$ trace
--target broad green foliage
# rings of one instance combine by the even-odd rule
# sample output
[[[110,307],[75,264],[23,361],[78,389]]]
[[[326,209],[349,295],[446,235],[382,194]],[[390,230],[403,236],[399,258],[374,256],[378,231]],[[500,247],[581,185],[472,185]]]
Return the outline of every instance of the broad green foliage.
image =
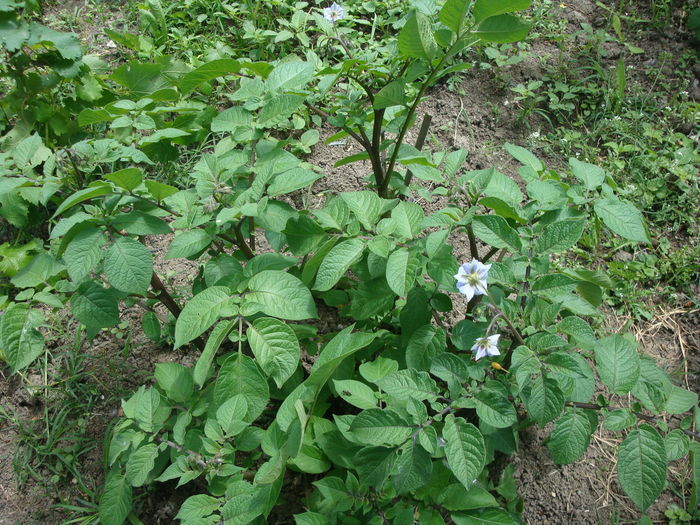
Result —
[[[288,496],[280,496],[291,478],[302,473],[312,480],[294,518],[297,524],[366,523],[519,523],[511,471],[496,487],[488,475],[495,453],[515,453],[519,428],[553,423],[547,445],[556,464],[572,463],[584,454],[599,423],[623,435],[618,466],[620,485],[644,511],[663,489],[667,461],[695,451],[688,437],[689,419],[676,429],[657,423],[656,415],[697,411],[697,396],[678,386],[625,334],[606,335],[599,325],[600,308],[612,283],[604,267],[578,267],[572,254],[582,243],[616,235],[632,243],[650,242],[642,215],[620,195],[609,173],[572,157],[569,170],[557,173],[522,146],[504,145],[521,165],[515,180],[493,169],[463,172],[467,151],[425,151],[404,141],[428,87],[462,67],[460,55],[478,42],[509,42],[524,38],[530,26],[513,14],[529,7],[529,0],[439,2],[416,2],[396,19],[398,31],[386,46],[355,47],[343,38],[352,20],[326,20],[320,11],[295,9],[281,43],[293,38],[307,42],[307,52],[270,60],[217,56],[188,65],[167,55],[126,62],[95,80],[111,90],[103,105],[81,108],[76,124],[89,136],[64,151],[31,132],[0,156],[0,215],[15,228],[30,226],[35,209],[52,218],[49,238],[0,248],[0,272],[11,278],[12,300],[0,297],[0,354],[16,372],[26,368],[45,351],[40,307],[68,308],[91,336],[119,324],[124,306],[143,306],[143,331],[149,338],[193,355],[190,364],[159,363],[153,379],[125,399],[106,451],[108,471],[99,506],[100,522],[119,525],[128,519],[145,487],[170,481],[192,489],[176,515],[181,524],[262,523]],[[328,141],[354,139],[363,151],[337,161],[336,167],[366,159],[371,167],[364,190],[315,197],[310,188],[324,173],[298,156],[318,140],[320,132],[304,128],[323,119],[339,130]],[[171,8],[156,0],[141,5],[144,36],[110,33],[110,37],[140,54],[167,48]],[[192,274],[162,280],[160,262],[187,258]],[[45,33],[53,52],[80,58],[71,38]],[[610,394],[630,395],[630,404],[611,408],[597,392],[596,373]],[[329,50],[312,49],[305,25],[311,23]],[[180,178],[163,176],[186,155],[192,162]],[[445,207],[427,214],[417,200],[441,197]],[[451,244],[456,237],[468,239],[468,257]],[[12,31],[0,34],[7,49],[17,47]],[[0,10],[1,20],[18,20],[13,10]],[[156,238],[164,248],[156,265]]]

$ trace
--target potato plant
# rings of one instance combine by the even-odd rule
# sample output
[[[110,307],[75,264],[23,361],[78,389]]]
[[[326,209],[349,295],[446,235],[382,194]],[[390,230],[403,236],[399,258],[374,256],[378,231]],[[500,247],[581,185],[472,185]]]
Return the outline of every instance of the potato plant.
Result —
[[[604,295],[611,284],[604,268],[581,268],[568,255],[584,235],[597,247],[601,236],[617,235],[630,242],[647,243],[650,235],[638,210],[618,196],[614,180],[599,167],[572,158],[567,172],[552,171],[527,149],[507,143],[506,150],[521,163],[518,182],[494,169],[463,172],[466,150],[424,152],[403,142],[428,87],[463,66],[455,60],[461,51],[480,42],[509,42],[524,38],[529,26],[512,14],[529,6],[529,0],[449,0],[431,15],[415,9],[406,16],[391,60],[374,60],[338,37],[345,58],[329,66],[291,56],[274,63],[217,58],[190,70],[165,57],[153,63],[131,62],[116,69],[109,78],[116,86],[110,103],[80,112],[79,124],[111,131],[111,138],[83,140],[72,149],[84,153],[75,170],[90,175],[79,190],[49,194],[55,207],[49,247],[12,276],[13,296],[0,321],[0,348],[13,371],[20,372],[44,352],[39,304],[68,308],[92,336],[119,323],[121,305],[142,304],[144,333],[199,355],[192,367],[170,362],[155,365],[155,384],[144,385],[122,403],[123,417],[115,425],[105,452],[106,480],[99,507],[100,523],[118,525],[136,518],[135,494],[143,487],[166,482],[193,487],[176,518],[185,525],[262,523],[291,503],[296,524],[475,523],[517,524],[522,506],[505,475],[500,483],[488,474],[496,455],[516,452],[519,430],[529,425],[553,425],[546,444],[555,464],[569,464],[583,456],[598,425],[625,436],[618,452],[618,482],[640,510],[645,511],[664,489],[668,461],[699,452],[692,427],[697,416],[697,395],[677,386],[652,359],[639,353],[632,334],[607,334],[598,329]],[[350,135],[365,150],[337,164],[369,159],[372,171],[365,189],[329,195],[318,209],[291,205],[290,193],[305,192],[324,174],[290,152],[290,134],[312,114],[340,129],[329,141]],[[151,240],[172,234],[165,259],[185,258],[198,263],[187,295],[173,293],[155,271]],[[6,202],[18,203],[54,174],[34,172],[46,159],[19,168],[17,148],[4,157],[11,174],[3,177]],[[150,165],[178,154],[178,147],[199,144],[213,136],[183,186],[156,177]],[[203,102],[218,78],[225,78],[231,107],[221,110]],[[443,208],[428,215],[414,200],[415,191],[443,198]],[[325,12],[329,36],[345,14],[338,5]],[[469,244],[458,259],[450,240],[465,234]],[[289,487],[293,478],[304,484],[302,501]],[[338,330],[320,331],[319,318],[331,319]],[[156,305],[167,307],[171,320],[158,318]],[[603,392],[628,399],[614,406]],[[261,251],[255,235],[263,234],[268,247]],[[431,183],[430,190],[413,183],[413,178]]]

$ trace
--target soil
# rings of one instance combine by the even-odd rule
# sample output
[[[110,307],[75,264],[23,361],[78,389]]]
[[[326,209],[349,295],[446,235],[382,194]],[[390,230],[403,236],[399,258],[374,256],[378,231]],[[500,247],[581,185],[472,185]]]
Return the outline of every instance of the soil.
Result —
[[[615,450],[618,443],[607,431],[598,430],[585,456],[573,465],[555,466],[542,443],[551,429],[533,427],[521,433],[520,451],[512,458],[520,498],[524,498],[523,521],[527,524],[564,524],[635,523],[640,514],[623,494],[615,478]],[[444,148],[465,148],[469,153],[465,169],[495,168],[514,177],[518,164],[501,146],[507,141],[532,149],[551,169],[565,168],[567,160],[538,143],[536,131],[548,125],[534,118],[525,123],[518,120],[512,93],[490,71],[476,67],[467,73],[455,92],[443,85],[434,88],[421,107],[417,122],[427,113],[433,116],[432,135],[426,145],[439,143]],[[102,481],[102,443],[111,423],[118,417],[119,399],[150,380],[155,363],[171,360],[192,365],[197,354],[157,347],[137,330],[103,331],[94,340],[82,343],[82,351],[88,356],[86,380],[104,395],[91,408],[89,435],[97,446],[82,459],[82,475],[96,488]],[[654,357],[678,383],[700,393],[700,310],[650,304],[654,319],[641,323],[609,313],[606,325],[613,331],[634,329],[642,351]],[[60,499],[31,478],[19,487],[13,463],[18,437],[17,425],[0,416],[0,525],[59,524],[63,515],[52,507]],[[310,207],[320,206],[326,194],[361,189],[370,167],[362,162],[335,168],[335,161],[360,150],[349,141],[338,145],[317,144],[309,160],[328,174],[314,185],[314,194],[302,196]],[[629,58],[630,82],[650,83],[641,72],[648,65],[668,66],[665,52],[677,57],[690,44],[675,24],[667,33],[628,35],[628,41],[646,52]],[[27,424],[40,418],[46,405],[55,402],[30,393],[19,378],[7,375],[0,379],[0,407]],[[572,59],[553,41],[543,38],[532,43],[531,56],[518,64],[504,67],[501,73],[518,82],[536,80],[543,74],[542,59],[553,63]],[[607,12],[590,0],[574,0],[550,7],[566,21],[567,32],[576,34],[585,23],[599,29],[607,22]],[[189,261],[162,259],[169,242],[166,237],[152,244],[159,274],[169,276],[169,284],[176,289],[192,276],[197,266]],[[146,524],[170,523],[184,494],[158,491],[149,496]],[[77,28],[86,44],[104,57],[112,52],[105,37],[88,24]],[[664,522],[663,513],[670,503],[684,504],[671,490],[666,490],[648,512],[655,522]],[[668,482],[677,487],[688,474],[688,464],[674,462]],[[464,235],[454,235],[450,240],[460,261],[467,257],[467,241]],[[123,311],[121,319],[136,328],[143,310],[137,305]],[[606,43],[605,67],[614,64],[622,51],[617,44]],[[432,202],[418,201],[429,214],[446,204],[438,199]],[[58,17],[82,3],[53,7],[49,14]],[[330,329],[342,326],[342,319],[329,319]],[[87,496],[74,489],[71,502]],[[106,20],[119,21],[119,14],[108,13]],[[457,309],[465,307],[460,298],[453,297]],[[697,78],[687,88],[692,94],[698,83]],[[323,139],[331,134],[331,129],[323,129]],[[410,134],[405,141],[412,143],[415,137]],[[159,311],[163,320],[168,312]]]

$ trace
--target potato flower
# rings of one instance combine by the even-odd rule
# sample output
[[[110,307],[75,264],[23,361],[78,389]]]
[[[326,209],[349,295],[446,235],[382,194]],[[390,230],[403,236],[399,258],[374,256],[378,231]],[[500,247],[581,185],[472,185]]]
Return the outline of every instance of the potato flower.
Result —
[[[457,281],[456,285],[459,292],[463,293],[469,302],[476,295],[482,295],[486,293],[487,287],[488,272],[491,265],[485,265],[475,259],[460,266],[458,273],[454,276]]]
[[[334,1],[331,6],[327,8],[324,8],[323,15],[325,19],[334,24],[335,22],[344,18],[345,12],[343,8]]]
[[[471,350],[476,353],[475,360],[478,360],[483,357],[487,356],[496,356],[500,355],[497,344],[501,334],[495,334],[490,336],[477,339]]]

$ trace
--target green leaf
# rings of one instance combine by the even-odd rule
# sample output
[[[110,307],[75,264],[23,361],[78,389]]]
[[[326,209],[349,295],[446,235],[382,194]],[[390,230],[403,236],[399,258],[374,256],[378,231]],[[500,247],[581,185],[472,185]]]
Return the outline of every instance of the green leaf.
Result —
[[[407,58],[416,58],[426,60],[431,60],[434,58],[437,48],[430,21],[426,16],[419,12],[413,11],[409,16],[404,26],[400,31],[398,41],[398,47],[401,54]]]
[[[276,66],[270,73],[266,80],[265,84],[268,91],[273,92],[278,92],[290,90],[295,91],[301,90],[313,79],[314,73],[314,66],[311,62],[295,61],[287,61]]]
[[[469,12],[471,5],[471,3],[465,0],[447,0],[439,13],[439,20],[456,34],[460,34],[461,30],[464,26],[465,19]]]
[[[517,414],[513,405],[503,393],[495,389],[486,387],[474,395],[476,406],[477,415],[487,423],[496,428],[506,428],[517,422]]]
[[[565,251],[575,245],[578,241],[582,234],[585,221],[577,219],[568,219],[555,222],[546,226],[543,232],[537,239],[534,250],[539,255],[559,253]]]
[[[591,424],[591,419],[581,411],[577,410],[569,410],[558,419],[554,424],[553,430],[547,441],[547,445],[553,460],[557,464],[569,464],[575,462],[584,454],[588,447],[594,429]]]
[[[300,351],[299,343],[293,330],[283,322],[273,318],[257,318],[247,330],[247,335],[251,349],[258,363],[264,372],[274,380],[278,388],[282,388],[284,384],[295,371],[299,363]]]
[[[527,9],[531,5],[531,0],[500,0],[496,1],[490,0],[477,0],[474,5],[473,12],[474,22],[478,24],[480,22],[490,17]]]
[[[480,473],[484,466],[486,453],[483,437],[477,428],[462,418],[456,418],[451,414],[445,418],[445,424],[443,430],[443,436],[446,442],[445,447],[445,453],[448,465],[455,476],[467,490],[471,489],[474,481]]]
[[[502,14],[488,18],[481,22],[475,30],[470,33],[483,41],[499,43],[507,43],[522,40],[526,37],[530,29],[531,25],[514,16],[506,14]]]
[[[690,438],[679,429],[675,429],[666,435],[665,440],[665,445],[667,460],[671,461],[679,459],[683,457],[688,453],[690,444]]]
[[[193,258],[199,256],[211,243],[213,239],[204,229],[193,229],[184,231],[178,232],[173,239],[165,256],[166,259],[181,258]]]
[[[129,192],[133,190],[141,184],[143,180],[142,170],[138,168],[126,168],[104,176],[104,178],[110,181]]]
[[[535,179],[527,183],[527,193],[536,202],[539,209],[551,211],[558,210],[566,208],[568,198],[561,184],[552,180],[543,180]]]
[[[134,239],[126,237],[119,237],[108,250],[105,256],[104,267],[105,275],[113,287],[123,292],[141,295],[145,295],[149,288],[153,270],[153,259],[150,250],[141,243]]]
[[[323,386],[344,359],[370,344],[379,335],[378,331],[374,333],[352,332],[354,325],[350,325],[341,331],[325,346],[311,369],[311,373],[306,382],[308,385],[313,386],[318,390]]]
[[[619,447],[617,466],[617,475],[621,486],[625,492],[640,510],[644,511],[653,503],[663,490],[665,484],[667,464],[665,447],[663,439],[653,427],[647,424],[641,424],[638,429],[632,431]]]
[[[201,388],[202,388],[209,374],[214,357],[219,348],[226,338],[228,334],[238,323],[238,318],[233,320],[223,321],[217,324],[212,331],[202,352],[195,365],[193,375],[194,382]]]
[[[453,514],[451,516],[455,524],[456,525],[517,525],[520,523],[513,520],[509,514],[504,509],[489,508],[478,511],[472,511],[467,513]]]
[[[134,420],[138,425],[140,429],[146,432],[152,432],[157,431],[169,414],[170,411],[167,405],[162,404],[161,394],[154,388],[142,386],[127,400],[122,402],[122,407],[125,417]]]
[[[525,148],[507,142],[504,146],[508,153],[524,165],[531,168],[538,173],[544,170],[544,166],[540,160],[535,155]]]
[[[86,326],[92,329],[99,329],[115,326],[119,321],[119,315],[118,302],[116,297],[112,291],[104,288],[95,282],[89,281],[81,284],[71,297],[70,302],[73,315],[82,323]]]
[[[359,191],[355,192],[347,192],[341,193],[342,200],[367,230],[372,232],[382,211],[383,201],[376,193],[369,191]]]
[[[63,258],[69,275],[74,282],[79,283],[94,269],[103,257],[103,248],[106,242],[105,236],[101,230],[94,226],[89,226],[79,231],[72,239],[64,251]]]
[[[379,356],[373,361],[364,363],[359,366],[359,370],[360,374],[365,380],[375,384],[384,377],[389,374],[398,370],[398,362],[390,359]]]
[[[636,385],[640,372],[640,363],[635,344],[619,334],[600,339],[594,350],[596,363],[601,380],[616,394],[626,394]]]
[[[244,395],[237,394],[222,403],[216,411],[216,421],[220,426],[225,435],[236,435],[248,427],[248,423],[242,420],[247,415],[248,405]]]
[[[127,462],[125,475],[126,479],[132,486],[137,487],[143,486],[155,465],[155,460],[158,455],[158,447],[155,443],[150,443],[139,448],[131,453]]]
[[[112,194],[112,189],[111,185],[103,182],[96,182],[91,186],[75,193],[63,201],[56,211],[53,215],[52,218],[56,217],[72,207],[80,203],[93,198],[101,196]]]
[[[327,517],[322,514],[314,512],[304,512],[303,514],[294,514],[295,525],[331,525],[331,523]]]
[[[289,218],[283,231],[288,243],[290,251],[295,255],[306,255],[317,248],[327,237],[325,230],[310,218],[304,215]]]
[[[360,161],[369,160],[370,156],[367,151],[347,156],[335,162],[334,167],[336,168],[341,167],[345,165]]]
[[[424,214],[422,209],[418,204],[402,201],[392,210],[391,217],[395,227],[395,233],[406,239],[412,239],[420,233],[421,229],[421,224],[424,218]]]
[[[221,317],[235,316],[239,311],[233,302],[233,298],[228,288],[219,286],[215,286],[206,289],[193,297],[184,307],[176,322],[175,331],[175,349],[195,339],[209,328]]]
[[[411,336],[406,348],[406,362],[409,367],[414,369],[427,371],[430,370],[432,360],[436,356],[444,352],[446,348],[446,335],[444,330],[431,324],[427,324],[416,329]]]
[[[415,253],[411,253],[407,248],[400,248],[391,253],[386,264],[386,276],[387,282],[392,290],[400,297],[404,297],[413,286],[420,267],[420,261]]]
[[[206,494],[197,494],[186,499],[182,504],[175,518],[184,523],[191,521],[195,524],[197,519],[207,517],[217,510],[222,504],[220,500]]]
[[[538,422],[541,426],[557,417],[563,411],[565,398],[563,393],[559,387],[558,382],[553,379],[539,375],[532,383],[527,402],[528,411],[534,420]]]
[[[138,210],[132,210],[129,212],[121,214],[114,218],[112,225],[116,230],[125,230],[128,234],[137,235],[147,235],[166,234],[172,231],[169,225],[164,221],[157,217]]]
[[[377,407],[377,398],[374,391],[367,385],[359,381],[353,380],[333,380],[333,385],[338,395],[348,403],[360,409],[368,409]]]
[[[479,204],[491,209],[499,216],[507,219],[511,219],[521,223],[527,222],[527,219],[521,216],[521,213],[519,209],[496,197],[485,197],[478,201]]]
[[[354,464],[362,484],[367,486],[380,488],[392,472],[397,458],[397,454],[395,449],[383,447],[367,447],[359,451],[354,458]]]
[[[238,61],[230,59],[220,59],[205,63],[194,70],[184,75],[180,80],[178,87],[182,94],[189,94],[201,84],[217,78],[236,73],[240,70],[241,65]]]
[[[374,96],[373,107],[375,110],[388,108],[394,106],[402,106],[406,104],[406,98],[404,90],[404,82],[402,79],[392,81],[379,90]]]
[[[298,167],[286,171],[276,176],[268,188],[267,193],[271,198],[293,192],[311,185],[315,181],[323,177],[324,175],[308,169]]]
[[[235,132],[237,128],[251,128],[253,121],[252,113],[241,107],[236,106],[225,110],[212,119],[211,126],[211,132]]]
[[[396,473],[393,480],[394,487],[399,494],[411,492],[427,484],[430,479],[433,467],[430,454],[421,446],[417,443],[413,442],[404,447],[396,462]]]
[[[628,240],[639,242],[649,243],[650,242],[642,215],[634,205],[627,203],[615,198],[605,198],[594,201],[594,210],[596,214],[610,230]]]
[[[146,180],[144,184],[151,195],[157,202],[160,202],[172,195],[176,194],[179,190],[176,188],[167,184],[151,180]],[[165,130],[159,130],[162,132]]]
[[[475,217],[473,221],[473,226],[474,234],[482,241],[495,248],[506,248],[515,254],[519,254],[522,249],[521,241],[517,231],[509,226],[506,220],[498,216],[488,215]]]
[[[267,315],[287,320],[302,320],[318,317],[314,300],[308,288],[297,278],[290,274],[283,271],[265,270],[253,276],[248,283],[249,293],[245,296],[242,310],[246,316],[257,312],[261,312]]]
[[[281,123],[288,118],[303,105],[306,98],[305,96],[292,94],[284,94],[274,96],[269,100],[258,114],[257,127],[270,127],[277,123]]]
[[[570,336],[570,342],[586,350],[592,350],[596,342],[595,334],[589,324],[581,318],[576,316],[570,316],[565,318],[556,326],[556,330]]]
[[[570,292],[575,288],[579,281],[563,274],[550,274],[548,275],[544,275],[536,279],[532,287],[532,292],[546,296],[553,299]]]
[[[575,158],[569,158],[569,165],[575,177],[582,181],[586,190],[591,191],[600,187],[605,180],[606,176],[605,171],[599,167],[589,163],[580,161]]]
[[[252,422],[260,416],[269,401],[269,390],[267,381],[254,360],[247,356],[234,354],[225,361],[220,370],[214,389],[214,402],[219,407],[236,395],[242,395],[247,404],[247,411],[245,415],[241,415],[241,419],[247,422]]]
[[[333,247],[323,260],[319,268],[316,278],[314,289],[320,291],[326,291],[331,289],[341,278],[350,267],[353,264],[360,259],[365,248],[365,242],[357,238],[353,238],[344,241]]]
[[[144,333],[149,339],[155,342],[160,341],[161,335],[161,327],[159,319],[153,311],[148,310],[143,314],[141,323]]]
[[[192,369],[184,366],[178,363],[157,363],[155,367],[155,378],[157,383],[163,390],[169,399],[179,403],[183,403],[189,400],[194,390],[193,376]]]
[[[668,414],[681,414],[692,409],[698,405],[698,394],[676,386],[673,386],[670,390],[664,409]]]
[[[606,429],[616,431],[631,427],[635,424],[637,420],[630,410],[626,409],[617,409],[606,414],[605,417],[604,425]]]
[[[404,402],[413,399],[419,401],[427,400],[434,401],[438,398],[438,389],[435,381],[431,378],[427,372],[413,369],[406,369],[394,372],[377,381],[378,386],[389,395],[396,399]]]
[[[350,431],[357,441],[371,445],[400,445],[410,437],[417,427],[405,419],[397,413],[389,409],[384,410],[377,408],[372,408],[363,411],[354,418],[350,426]]]
[[[33,310],[25,303],[16,303],[10,305],[0,318],[0,356],[4,358],[11,367],[13,372],[17,372],[29,366],[44,350],[44,336],[36,329],[42,324],[42,316],[38,310]]]
[[[110,471],[105,482],[103,493],[100,499],[99,506],[99,518],[101,524],[108,525],[122,525],[130,512],[132,508],[132,490],[128,481],[117,469]]]

